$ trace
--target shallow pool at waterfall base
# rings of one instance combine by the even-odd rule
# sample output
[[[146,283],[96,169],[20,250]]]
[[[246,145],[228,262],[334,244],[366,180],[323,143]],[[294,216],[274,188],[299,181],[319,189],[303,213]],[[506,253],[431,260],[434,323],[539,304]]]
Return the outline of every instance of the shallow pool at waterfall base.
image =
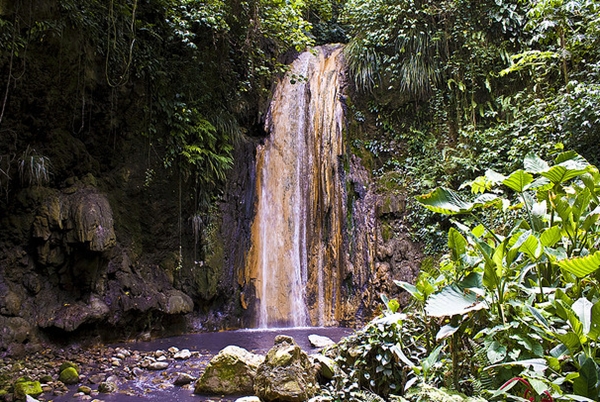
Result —
[[[98,393],[91,397],[76,393],[81,384],[97,390],[99,384],[92,384],[89,380],[94,373],[87,376],[78,384],[69,387],[69,392],[60,396],[44,396],[46,401],[62,402],[71,401],[133,402],[144,401],[162,401],[169,402],[234,401],[243,395],[238,396],[198,395],[193,393],[194,382],[184,386],[175,386],[173,383],[180,373],[186,373],[196,378],[200,376],[211,358],[228,345],[237,345],[255,353],[264,354],[273,346],[275,337],[281,334],[293,337],[300,347],[310,354],[318,351],[309,343],[308,336],[314,334],[327,337],[336,342],[353,332],[350,328],[326,327],[312,327],[306,328],[252,329],[207,333],[199,333],[159,339],[147,342],[139,342],[110,345],[114,349],[122,348],[132,352],[137,351],[143,354],[167,350],[174,347],[180,350],[188,349],[192,354],[191,358],[178,360],[170,359],[168,368],[156,371],[138,368],[139,362],[124,359],[122,364],[108,369],[103,372],[108,377],[113,374],[119,380],[118,391],[108,394]]]

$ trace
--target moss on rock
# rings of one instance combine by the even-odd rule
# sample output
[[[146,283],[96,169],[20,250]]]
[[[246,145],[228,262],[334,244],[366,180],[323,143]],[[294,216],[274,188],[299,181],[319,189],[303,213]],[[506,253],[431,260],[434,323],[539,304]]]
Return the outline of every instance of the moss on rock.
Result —
[[[79,380],[79,374],[77,370],[73,367],[68,367],[61,371],[59,376],[59,380],[66,384],[75,384],[80,381]]]
[[[40,382],[38,381],[33,381],[24,378],[20,378],[13,385],[15,398],[23,401],[26,397],[28,395],[36,397],[43,393]]]

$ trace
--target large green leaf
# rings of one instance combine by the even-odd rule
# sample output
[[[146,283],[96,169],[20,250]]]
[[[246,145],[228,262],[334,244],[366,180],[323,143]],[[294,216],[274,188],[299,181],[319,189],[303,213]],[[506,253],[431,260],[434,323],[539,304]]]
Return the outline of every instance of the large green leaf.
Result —
[[[556,225],[545,230],[540,236],[540,240],[543,245],[547,247],[553,247],[556,243],[562,239],[561,232],[561,228]]]
[[[553,201],[554,208],[560,217],[563,222],[569,222],[572,211],[572,207],[566,198],[562,195],[557,195]]]
[[[591,340],[597,341],[600,336],[600,302],[596,302],[592,307],[591,312],[591,323],[589,331],[587,335]]]
[[[581,156],[573,152],[567,152],[560,155],[556,158],[557,165],[551,167],[548,171],[542,172],[541,175],[547,178],[556,184],[564,182],[581,175],[587,172],[590,166],[588,162]]]
[[[485,173],[485,178],[494,184],[498,184],[503,182],[506,178],[507,177],[491,169],[488,169]]]
[[[572,355],[576,354],[581,348],[580,337],[572,332],[568,332],[564,334],[556,334],[556,336],[565,346],[569,350]]]
[[[593,173],[588,172],[588,173],[583,174],[580,178],[584,184],[590,191],[592,196],[596,203],[600,202],[598,196],[597,183],[599,186],[598,180],[600,176],[597,171],[593,171]]]
[[[561,260],[556,263],[563,269],[575,275],[579,278],[582,278],[597,270],[600,266],[600,251],[596,251],[594,254],[590,254],[582,257],[577,257]]]
[[[497,264],[492,261],[487,260],[485,266],[483,275],[482,282],[485,287],[491,291],[493,291],[499,286],[500,282],[501,270],[499,275]]]
[[[452,253],[452,259],[455,261],[459,260],[466,250],[467,242],[465,238],[459,231],[452,227],[449,229],[448,236],[448,246]]]
[[[573,218],[575,222],[579,221],[582,215],[586,213],[590,204],[592,198],[589,189],[585,188],[585,189],[579,191],[577,195],[573,204],[572,212],[573,214]]]
[[[592,358],[586,358],[579,370],[579,376],[573,379],[573,392],[578,395],[584,396],[596,400],[598,396],[598,367]]]
[[[573,150],[569,150],[561,153],[555,158],[555,163],[558,164],[563,165],[571,169],[583,170],[587,169],[590,165],[588,161],[583,157]]]
[[[404,281],[394,280],[395,284],[411,294],[414,298],[420,301],[424,301],[424,297],[423,293],[419,291],[419,290],[416,286]]]
[[[550,168],[547,162],[542,159],[538,156],[532,153],[530,153],[525,157],[524,162],[524,167],[527,172],[534,173],[539,173],[547,171]]]
[[[588,334],[590,330],[592,321],[592,311],[593,303],[592,303],[584,297],[582,297],[573,303],[571,307],[573,311],[576,315],[578,319],[581,323],[583,327],[583,333]]]
[[[464,200],[454,191],[443,187],[440,187],[427,194],[421,195],[416,197],[419,202],[425,207],[435,212],[450,215],[460,214],[469,212],[473,209],[473,204]]]
[[[507,353],[507,348],[503,345],[496,341],[492,341],[487,347],[487,351],[486,352],[488,359],[491,364],[495,364],[500,362],[506,357]]]
[[[518,170],[514,172],[508,177],[502,183],[516,192],[520,193],[527,189],[528,185],[533,182],[533,176],[529,173],[522,170]]]
[[[522,244],[519,248],[519,250],[527,255],[530,259],[535,261],[538,260],[542,253],[542,246],[538,238],[534,234],[530,234]]]
[[[434,317],[440,317],[458,315],[462,315],[469,312],[487,308],[485,301],[478,297],[476,293],[467,289],[462,290],[457,285],[450,285],[443,288],[441,292],[431,295],[425,306],[426,315]]]

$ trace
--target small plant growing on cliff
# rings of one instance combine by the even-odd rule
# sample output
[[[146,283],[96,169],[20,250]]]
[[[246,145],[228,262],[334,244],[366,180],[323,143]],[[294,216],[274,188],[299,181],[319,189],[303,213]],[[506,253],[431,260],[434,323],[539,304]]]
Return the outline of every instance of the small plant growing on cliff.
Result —
[[[51,174],[51,165],[48,157],[38,154],[35,149],[28,147],[19,158],[18,163],[19,176],[23,186],[40,186],[49,182]]]

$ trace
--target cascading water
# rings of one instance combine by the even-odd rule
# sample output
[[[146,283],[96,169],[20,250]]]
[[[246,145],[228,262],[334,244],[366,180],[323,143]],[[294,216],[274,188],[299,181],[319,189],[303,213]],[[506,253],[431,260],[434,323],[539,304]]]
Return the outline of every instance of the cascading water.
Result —
[[[344,107],[343,103],[344,67],[341,45],[328,45],[300,54],[285,77],[277,85],[265,124],[269,137],[257,148],[256,211],[251,230],[251,246],[248,253],[246,271],[253,284],[257,302],[256,311],[257,327],[323,325],[336,325],[336,307],[339,302],[341,281],[340,273],[344,263],[342,233],[344,218],[344,203],[341,158],[344,154],[343,143]]]

